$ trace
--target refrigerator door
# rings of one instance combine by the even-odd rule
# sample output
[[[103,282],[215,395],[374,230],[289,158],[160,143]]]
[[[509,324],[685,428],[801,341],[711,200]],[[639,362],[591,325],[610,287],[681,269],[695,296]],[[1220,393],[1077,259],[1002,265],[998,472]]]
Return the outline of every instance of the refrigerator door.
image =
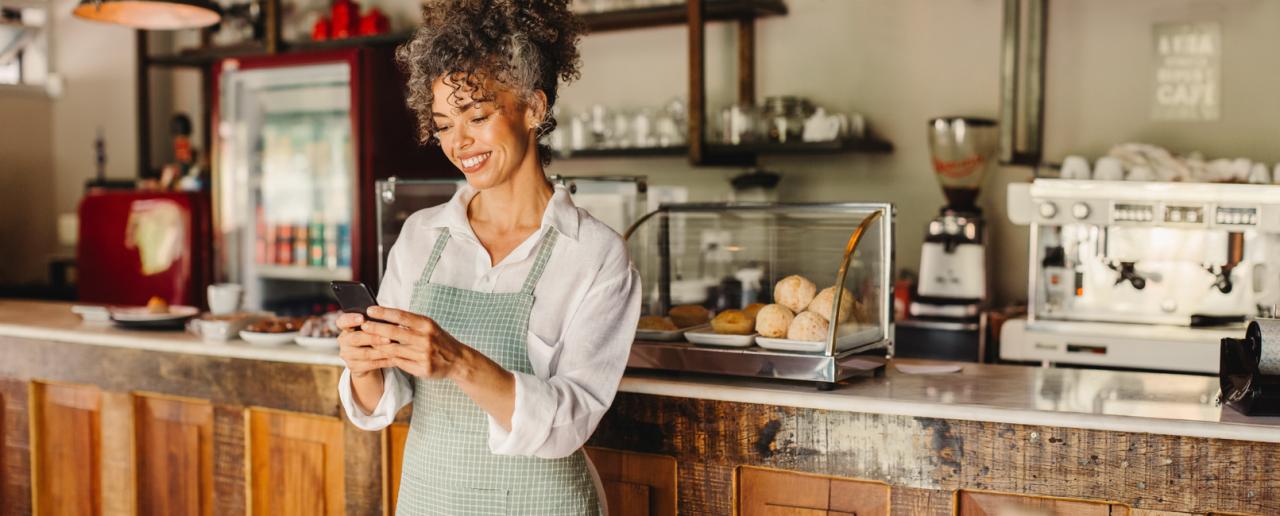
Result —
[[[209,236],[208,195],[192,193],[140,193],[131,192],[91,192],[82,199],[79,208],[79,234],[77,247],[78,293],[80,301],[118,305],[145,305],[152,296],[159,296],[172,305],[204,306],[204,289],[209,283],[207,255]]]
[[[220,279],[244,285],[246,309],[264,309],[297,315],[329,309],[328,281],[353,279],[352,248],[358,177],[352,96],[352,61],[222,70],[219,81],[216,176],[218,267]]]

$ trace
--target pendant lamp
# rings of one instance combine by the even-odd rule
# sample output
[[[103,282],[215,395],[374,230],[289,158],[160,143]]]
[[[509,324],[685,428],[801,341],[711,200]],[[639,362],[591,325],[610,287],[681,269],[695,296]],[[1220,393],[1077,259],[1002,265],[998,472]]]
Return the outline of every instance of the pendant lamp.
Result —
[[[218,23],[222,15],[222,9],[214,2],[207,0],[82,0],[72,13],[78,17],[85,19],[122,25],[137,29],[150,30],[170,30],[200,28]]]

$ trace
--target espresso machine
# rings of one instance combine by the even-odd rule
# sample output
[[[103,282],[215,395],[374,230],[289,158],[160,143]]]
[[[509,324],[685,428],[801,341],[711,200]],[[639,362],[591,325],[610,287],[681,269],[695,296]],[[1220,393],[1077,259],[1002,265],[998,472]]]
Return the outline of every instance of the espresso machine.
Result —
[[[977,204],[979,189],[988,170],[996,166],[995,156],[999,149],[999,133],[994,120],[963,117],[941,117],[929,121],[929,148],[934,173],[948,202],[929,223],[924,243],[920,248],[920,275],[908,310],[909,318],[898,322],[898,337],[894,352],[895,356],[980,361],[985,352],[982,345],[981,314],[987,299],[987,271],[986,228]]]
[[[1202,373],[1218,373],[1220,340],[1241,336],[1249,319],[1272,316],[1280,298],[1280,210],[1280,186],[1245,184],[1211,184],[1039,179],[1009,186],[1009,214],[1014,223],[1030,225],[1028,317],[1009,321],[1002,327],[1000,353],[1002,359]]]

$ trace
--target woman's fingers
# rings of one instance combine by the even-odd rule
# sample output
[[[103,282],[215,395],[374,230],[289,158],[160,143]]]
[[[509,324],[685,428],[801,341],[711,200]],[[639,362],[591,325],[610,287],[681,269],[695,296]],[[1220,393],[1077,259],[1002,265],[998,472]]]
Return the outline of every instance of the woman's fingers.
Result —
[[[410,328],[394,324],[372,321],[367,321],[359,327],[362,331],[398,342],[407,343],[418,338],[426,338],[423,333]]]
[[[413,329],[421,333],[428,333],[435,330],[435,322],[429,318],[415,313],[396,309],[379,306],[373,306],[368,309],[369,316],[386,322]]]
[[[338,318],[336,322],[337,326],[341,329],[346,330],[354,329],[364,322],[365,319],[363,315],[358,313],[343,313]]]

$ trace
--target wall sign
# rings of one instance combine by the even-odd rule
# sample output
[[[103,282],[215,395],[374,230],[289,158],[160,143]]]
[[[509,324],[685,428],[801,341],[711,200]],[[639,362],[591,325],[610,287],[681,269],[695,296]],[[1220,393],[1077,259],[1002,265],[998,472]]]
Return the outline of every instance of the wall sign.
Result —
[[[1217,22],[1160,24],[1153,27],[1154,43],[1154,86],[1152,106],[1152,118],[1156,120],[1206,121],[1219,119],[1220,113],[1220,100],[1221,27]]]

